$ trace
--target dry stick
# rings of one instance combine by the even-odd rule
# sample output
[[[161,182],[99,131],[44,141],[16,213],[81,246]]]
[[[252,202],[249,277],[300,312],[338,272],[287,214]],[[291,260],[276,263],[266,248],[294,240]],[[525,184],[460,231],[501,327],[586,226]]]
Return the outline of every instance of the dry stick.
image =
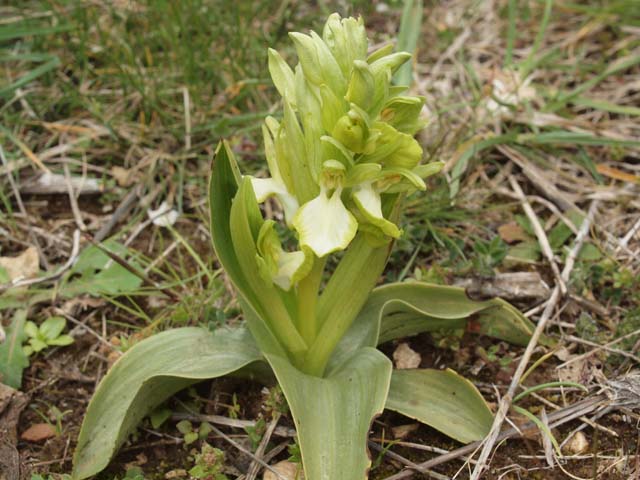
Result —
[[[634,336],[640,335],[640,329],[636,330],[605,344],[595,346],[593,350],[586,352],[583,354],[574,357],[557,366],[556,369],[560,369],[565,367],[570,364],[588,357],[596,353],[601,350],[605,350],[613,345],[614,345]]]
[[[380,445],[372,441],[368,442],[369,447],[392,459],[397,461],[412,469],[437,480],[450,480],[450,478],[437,472],[430,470],[426,469],[406,458],[390,450],[386,450]]]
[[[63,165],[65,182],[67,187],[68,195],[71,207],[75,222],[79,230],[86,231],[87,227],[84,223],[81,212],[78,205],[76,193],[73,188],[71,177],[68,165],[66,162]]]
[[[585,416],[579,418],[579,420],[593,428],[596,428],[614,437],[615,438],[619,438],[619,435],[614,431],[610,429],[592,421]],[[531,396],[542,403],[549,406],[555,411],[556,411],[562,408],[536,393],[532,391]],[[563,443],[559,444],[562,448]],[[567,436],[567,440],[571,437]]]
[[[129,191],[109,219],[99,230],[94,237],[95,242],[101,242],[106,238],[117,223],[128,214],[128,213],[133,207],[141,194],[143,189],[143,185],[138,185]]]
[[[618,250],[627,246],[629,242],[638,231],[640,231],[640,217],[633,226],[625,236],[620,240],[618,248],[616,251],[617,252]]]
[[[623,350],[613,348],[583,339],[572,335],[569,335],[564,338],[572,342],[581,344],[597,348],[599,350],[604,350],[611,353],[620,355],[630,359],[640,364],[640,358],[632,353],[627,352]]]
[[[281,480],[288,480],[282,474],[261,459],[255,456],[252,452],[241,445],[227,435],[223,432],[214,426],[211,426],[212,430],[223,439],[240,451],[244,453],[250,457],[256,462],[273,473]]]
[[[174,413],[171,419],[179,420],[205,421],[211,423],[234,428],[240,428],[244,429],[247,427],[255,427],[256,423],[255,421],[248,420],[234,419],[219,415],[190,414],[186,413]],[[275,427],[274,434],[281,437],[295,437],[296,433],[295,429],[291,429],[286,427]]]
[[[116,263],[118,264],[134,275],[141,279],[143,283],[163,293],[173,300],[179,302],[180,300],[180,296],[171,290],[155,283],[143,272],[134,267],[121,257],[95,241],[89,234],[85,232],[85,236],[92,244]]]
[[[276,428],[281,415],[281,414],[276,412],[272,420],[268,426],[264,434],[258,447],[255,452],[256,459],[263,459],[266,448]],[[246,476],[245,480],[254,480],[257,476],[260,469],[260,465],[255,460],[250,466]]]
[[[510,407],[514,395],[519,385],[522,376],[529,362],[530,358],[545,327],[552,314],[555,307],[561,296],[561,287],[557,284],[554,289],[515,372],[508,390],[502,399],[491,429],[485,440],[478,462],[474,468],[470,480],[478,480],[487,466],[487,461],[499,437],[501,428]],[[567,257],[561,279],[564,282],[568,281],[571,272],[574,266],[576,258],[587,236],[598,206],[599,201],[593,201],[576,237],[574,244]],[[519,189],[519,185],[513,180],[514,190]]]
[[[21,287],[50,281],[58,279],[65,272],[72,267],[79,255],[80,237],[80,230],[75,230],[73,237],[73,246],[67,262],[56,271],[53,274],[42,277],[30,279],[20,280],[16,282],[3,285],[0,285],[0,295],[10,288]]]
[[[551,423],[549,428],[555,428],[563,424],[585,415],[601,406],[604,402],[608,404],[609,400],[606,395],[601,394],[579,402],[575,404],[552,413],[548,416]],[[472,454],[482,445],[483,441],[477,441],[454,450],[422,463],[419,466],[426,469]],[[529,422],[518,429],[511,428],[503,432],[498,436],[497,441],[501,442],[510,438],[520,436],[538,428],[533,422]],[[407,469],[384,479],[385,480],[398,480],[411,477],[416,472],[410,469]]]
[[[512,188],[520,201],[525,212],[531,223],[543,253],[549,262],[561,294],[565,295],[568,290],[561,275],[552,250],[545,232],[538,218],[517,181],[511,174],[508,178]]]

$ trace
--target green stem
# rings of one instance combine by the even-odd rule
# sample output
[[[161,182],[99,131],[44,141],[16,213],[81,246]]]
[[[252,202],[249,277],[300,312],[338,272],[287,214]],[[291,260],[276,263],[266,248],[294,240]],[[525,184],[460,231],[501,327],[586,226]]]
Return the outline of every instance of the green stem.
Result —
[[[301,280],[298,284],[298,319],[297,326],[305,342],[309,345],[314,341],[319,329],[316,307],[318,298],[318,294],[326,262],[326,258],[314,258],[314,263],[311,271],[308,276]]]
[[[390,245],[379,247],[371,247],[368,243],[363,234],[359,234],[354,240],[329,281],[320,298],[317,308],[317,315],[321,325],[313,342],[309,346],[303,370],[307,374],[318,376],[322,376],[333,351],[355,318],[366,301],[370,292],[375,285],[387,262]]]

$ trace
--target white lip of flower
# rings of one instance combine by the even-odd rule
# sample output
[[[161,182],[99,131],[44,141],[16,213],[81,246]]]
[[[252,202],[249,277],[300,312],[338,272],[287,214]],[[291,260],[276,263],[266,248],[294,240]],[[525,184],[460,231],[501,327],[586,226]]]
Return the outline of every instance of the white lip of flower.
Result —
[[[262,203],[268,198],[274,196],[278,199],[283,209],[286,222],[289,227],[299,207],[299,204],[295,196],[290,193],[280,178],[261,178],[251,177],[252,186],[256,196],[258,203]]]
[[[292,223],[299,235],[300,246],[309,248],[319,257],[323,257],[330,253],[345,249],[353,239],[357,231],[358,223],[355,218],[344,205],[341,198],[342,187],[337,187],[329,196],[329,188],[321,183],[320,194],[315,198],[300,207]]]

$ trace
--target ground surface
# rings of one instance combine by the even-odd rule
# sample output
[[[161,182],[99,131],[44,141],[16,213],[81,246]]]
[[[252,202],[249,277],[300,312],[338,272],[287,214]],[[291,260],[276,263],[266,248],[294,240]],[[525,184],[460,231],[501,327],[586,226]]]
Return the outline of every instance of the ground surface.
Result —
[[[47,2],[34,0],[0,5],[0,258],[0,324],[9,336],[12,320],[22,315],[39,326],[52,316],[65,318],[72,345],[48,347],[31,355],[20,384],[28,402],[13,422],[17,435],[0,455],[19,454],[22,476],[68,474],[81,420],[95,386],[118,356],[138,340],[171,327],[190,325],[216,326],[240,321],[238,303],[210,248],[205,185],[212,153],[219,138],[228,138],[248,173],[265,169],[259,130],[264,116],[280,109],[266,69],[266,46],[273,46],[293,56],[285,32],[319,27],[329,12],[363,13],[372,36],[379,45],[396,37],[402,9],[400,2],[346,2],[192,1]],[[530,386],[563,379],[585,384],[589,393],[570,388],[541,390],[520,403],[532,413],[551,412],[605,392],[616,395],[616,380],[625,379],[638,365],[640,318],[640,3],[632,0],[570,2],[453,0],[445,2],[425,1],[414,66],[414,90],[427,98],[429,124],[420,137],[429,158],[446,161],[446,173],[430,182],[428,192],[410,197],[403,212],[404,237],[398,241],[385,276],[388,281],[415,279],[450,284],[470,281],[469,293],[478,297],[499,293],[538,322],[553,289],[565,283],[568,291],[550,308],[546,331],[557,347],[537,347],[532,358],[544,360],[523,383]],[[172,417],[156,429],[147,420],[100,478],[176,478],[199,462],[200,440],[187,445],[176,425],[185,410],[259,422],[250,428],[218,427],[252,451],[273,417],[274,391],[242,380],[222,380],[198,385],[167,402]],[[627,407],[593,411],[552,431],[560,444],[584,424],[584,449],[568,440],[564,459],[555,459],[537,433],[500,443],[485,478],[637,478],[638,420],[632,399]],[[471,379],[494,408],[505,391],[525,349],[456,331],[405,340],[421,357],[421,367],[453,368]],[[461,446],[434,431],[393,413],[377,419],[370,439],[402,457],[374,454],[373,478],[385,478],[401,471],[407,459],[418,463],[440,455],[419,446],[450,450]],[[61,271],[76,248],[86,256],[90,243],[74,231],[83,230],[102,241],[179,298],[172,301],[116,265]],[[212,432],[207,441],[226,452],[225,470],[230,479],[247,472],[252,460]],[[172,229],[153,224],[148,215],[165,201],[180,213]],[[292,439],[274,436],[266,453],[271,462],[288,458]],[[469,467],[459,458],[433,468],[446,477],[468,478]],[[555,273],[565,268],[583,221],[586,235],[573,266],[564,281]],[[19,275],[40,278],[28,286],[6,288]],[[541,223],[549,249],[533,229],[535,218]],[[44,184],[36,181],[46,171],[57,175]],[[524,418],[511,410],[509,420],[523,424]],[[399,345],[390,343],[382,349],[391,356]],[[290,428],[293,422],[284,414],[278,424]],[[503,276],[514,272],[529,273],[524,279]]]

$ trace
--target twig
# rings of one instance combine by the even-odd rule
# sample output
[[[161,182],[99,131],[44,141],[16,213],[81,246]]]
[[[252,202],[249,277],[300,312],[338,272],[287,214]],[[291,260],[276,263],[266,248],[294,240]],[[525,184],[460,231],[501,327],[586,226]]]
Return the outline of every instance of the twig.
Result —
[[[627,246],[629,242],[638,231],[640,231],[640,218],[639,218],[625,236],[620,240],[618,249],[623,248]]]
[[[100,242],[106,238],[114,227],[122,218],[126,216],[136,203],[143,189],[141,184],[130,190],[116,209],[109,219],[98,231],[94,237],[95,242]]]
[[[603,349],[605,349],[623,341],[634,336],[640,335],[640,329],[636,330],[607,343],[602,345],[598,345],[592,350],[583,354],[574,357],[557,366],[556,369],[560,369],[565,367],[570,364],[588,357]]]
[[[552,314],[555,307],[561,296],[561,286],[556,284],[540,319],[514,374],[507,393],[502,398],[490,432],[486,438],[479,458],[470,478],[472,480],[478,480],[486,467],[488,459],[499,437],[501,428],[512,402],[515,393],[520,383],[521,378],[529,362],[530,358],[545,327]],[[576,237],[573,246],[568,255],[561,276],[562,281],[567,282],[574,265],[577,256],[586,238],[598,207],[598,201],[593,201]],[[520,188],[514,178],[511,186],[516,190]]]
[[[610,402],[605,394],[599,394],[581,401],[575,404],[552,413],[548,416],[550,423],[550,428],[554,428],[587,414]],[[431,468],[461,457],[467,455],[473,454],[483,443],[483,441],[477,441],[451,451],[446,454],[441,455],[418,465],[422,468]],[[537,427],[533,422],[530,422],[520,427],[520,432],[514,428],[507,429],[497,437],[497,442],[532,432],[537,431]],[[384,479],[387,480],[398,480],[411,477],[415,472],[409,468]]]
[[[269,424],[264,434],[258,447],[255,452],[256,459],[263,459],[266,448],[276,428],[281,415],[281,414],[276,412],[274,415],[272,420]],[[245,480],[254,480],[257,476],[260,470],[260,466],[258,462],[254,460],[250,466],[247,473]]]
[[[93,239],[89,234],[85,232],[85,237],[97,248],[112,260],[143,281],[143,283],[163,293],[173,300],[180,302],[180,296],[171,290],[153,282],[147,275],[131,265],[118,255],[104,247]]]
[[[71,181],[71,177],[68,165],[67,163],[64,163],[63,168],[64,172],[64,176],[67,188],[68,194],[69,199],[72,212],[76,224],[79,230],[84,231],[86,230],[86,225],[85,225],[78,205],[76,193],[75,192]]]
[[[612,348],[606,345],[601,345],[597,343],[586,340],[572,335],[569,335],[564,338],[570,341],[597,348],[599,350],[604,350],[608,352],[623,356],[632,360],[639,364],[640,364],[640,358],[637,356],[623,350]]]
[[[58,279],[61,276],[69,269],[73,266],[79,254],[80,240],[80,230],[74,230],[72,250],[66,263],[62,266],[53,274],[43,277],[20,280],[16,282],[3,285],[0,285],[0,294],[11,288],[29,286],[35,284],[42,283]]]
[[[188,414],[186,413],[173,413],[172,418],[176,420],[185,420],[202,421],[234,428],[239,428],[254,427],[257,422],[249,420],[234,419],[219,415]],[[282,437],[294,437],[296,434],[296,430],[284,427],[276,427],[273,434]]]
[[[397,461],[414,470],[437,480],[450,480],[450,478],[437,472],[432,471],[427,469],[396,453],[390,450],[384,448],[380,445],[372,441],[368,442],[369,447],[392,459]]]
[[[543,253],[549,262],[561,294],[565,295],[567,291],[564,278],[562,278],[552,250],[545,232],[535,212],[531,206],[516,179],[511,174],[508,178],[512,188],[518,197],[526,214],[530,221]]]
[[[212,430],[218,435],[238,450],[252,458],[254,462],[259,464],[273,473],[281,480],[287,480],[282,474],[261,459],[255,456],[252,452],[241,445],[227,435],[216,427],[211,425]]]

